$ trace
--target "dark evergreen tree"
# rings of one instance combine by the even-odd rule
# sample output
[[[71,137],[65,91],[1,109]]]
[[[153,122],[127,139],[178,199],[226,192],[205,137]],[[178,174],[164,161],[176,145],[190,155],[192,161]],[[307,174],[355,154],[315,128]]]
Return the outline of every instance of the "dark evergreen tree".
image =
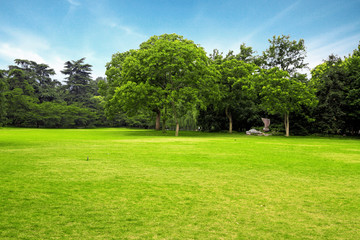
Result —
[[[318,105],[314,113],[314,117],[316,120],[314,124],[314,131],[327,134],[336,134],[344,132],[345,127],[345,114],[344,107],[346,106],[345,97],[345,85],[346,75],[345,70],[342,65],[342,61],[338,56],[330,55],[328,60],[327,60],[322,64],[317,66],[312,72],[312,84],[314,84],[317,90],[316,94],[319,101]]]
[[[360,123],[359,125],[360,119],[360,43],[358,49],[354,50],[353,54],[344,60],[344,67],[346,76],[345,91],[346,91],[344,111],[346,115],[345,120],[346,132],[352,134],[360,134]]]
[[[8,88],[8,86],[5,79],[6,71],[4,70],[0,70],[0,127],[4,125],[5,124],[7,108],[5,93],[7,92]]]
[[[92,65],[84,63],[85,59],[86,58],[82,58],[76,61],[68,61],[65,63],[64,70],[60,71],[65,75],[67,75],[65,88],[66,92],[66,102],[69,104],[78,103],[76,104],[87,106],[91,105],[91,97],[95,94],[95,90],[92,88],[91,81],[92,81],[91,77]]]

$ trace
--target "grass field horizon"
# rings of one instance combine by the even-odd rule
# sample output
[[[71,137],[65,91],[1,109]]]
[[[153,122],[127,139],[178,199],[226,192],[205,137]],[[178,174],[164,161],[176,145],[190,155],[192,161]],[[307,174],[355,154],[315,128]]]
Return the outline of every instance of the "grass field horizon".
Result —
[[[152,130],[117,128],[83,129],[46,129],[0,128],[0,239],[7,239],[360,239],[359,225],[360,219],[360,140],[351,138],[259,136],[248,136],[244,134],[206,133],[181,131],[179,137],[174,137],[171,131],[165,134]]]

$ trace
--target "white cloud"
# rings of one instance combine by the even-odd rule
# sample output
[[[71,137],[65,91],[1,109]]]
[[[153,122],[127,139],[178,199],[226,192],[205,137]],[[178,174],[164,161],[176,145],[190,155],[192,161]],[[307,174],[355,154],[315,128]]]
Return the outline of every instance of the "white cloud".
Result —
[[[59,80],[63,80],[64,76],[59,72],[64,68],[65,59],[52,51],[44,53],[41,53],[35,50],[31,50],[13,45],[9,43],[0,42],[0,61],[5,62],[9,65],[15,64],[14,61],[16,59],[25,59],[34,61],[40,64],[41,63],[47,64],[49,67],[54,69],[57,75],[55,78]],[[3,66],[0,68],[7,68],[7,66]]]
[[[101,16],[99,16],[99,22],[103,25],[111,28],[120,30],[126,34],[126,35],[133,36],[139,38],[147,38],[147,36],[138,32],[132,28],[124,24],[120,23],[120,20],[114,19],[116,18],[112,18]]]
[[[350,33],[359,29],[360,23],[360,22],[353,22],[353,23],[342,26],[335,29],[329,32],[325,33],[321,33],[321,35],[319,35],[313,38],[309,39],[306,43],[306,44],[309,49],[313,49],[317,48],[322,47],[325,43],[334,41],[334,39],[344,38],[344,36],[348,36],[349,34]]]
[[[62,81],[63,77],[60,72],[63,68],[65,62],[64,57],[56,51],[56,49],[52,48],[48,40],[45,38],[23,29],[9,28],[5,28],[0,28],[0,34],[3,36],[0,40],[0,62],[5,65],[10,65],[14,64],[14,59],[25,59],[34,61],[38,63],[43,63],[48,65],[55,70],[57,74],[56,78]],[[1,68],[7,68],[7,66],[1,66]]]
[[[80,5],[81,4],[77,1],[73,0],[67,0],[67,1],[71,6],[75,6],[75,7]]]
[[[288,7],[275,15],[272,18],[268,19],[262,24],[255,28],[251,33],[244,37],[241,42],[248,42],[259,33],[264,31],[265,29],[269,28],[273,25],[278,21],[288,14],[293,10],[294,10],[297,5],[298,5],[300,1],[296,1],[296,2],[292,4]]]
[[[317,36],[307,41],[306,43],[308,55],[307,60],[309,63],[309,67],[313,68],[327,59],[330,54],[338,55],[340,57],[348,56],[357,46],[359,42],[360,38],[360,33],[354,33],[360,27],[360,22],[353,22],[353,23],[342,26],[330,31]]]
[[[58,80],[63,81],[65,77],[61,72],[64,67],[64,63],[69,60],[77,60],[83,57],[86,57],[86,63],[93,65],[93,70],[92,74],[94,78],[105,75],[105,60],[98,56],[98,54],[91,47],[91,45],[78,49],[57,48],[44,37],[22,29],[10,28],[0,28],[0,69],[6,69],[9,65],[13,65],[15,59],[25,59],[34,61],[38,63],[43,63],[54,69],[57,74],[53,77]]]
[[[309,63],[309,68],[313,68],[327,59],[330,54],[338,55],[340,57],[348,56],[355,49],[356,49],[360,39],[360,33],[355,35],[339,39],[332,39],[328,42],[330,40],[322,39],[316,40],[316,44],[311,43],[308,45],[312,46],[308,49],[308,55],[307,60]]]
[[[12,45],[8,43],[4,43],[0,42],[0,57],[9,61],[13,61],[15,59],[30,59],[37,62],[42,63],[44,63],[45,62],[43,58],[38,54],[35,52],[17,47]]]
[[[5,27],[0,27],[0,33],[2,33],[6,36],[1,39],[8,39],[8,41],[17,46],[25,49],[40,50],[48,50],[50,47],[49,42],[44,38],[38,35],[36,35],[29,31],[24,29],[20,29]]]

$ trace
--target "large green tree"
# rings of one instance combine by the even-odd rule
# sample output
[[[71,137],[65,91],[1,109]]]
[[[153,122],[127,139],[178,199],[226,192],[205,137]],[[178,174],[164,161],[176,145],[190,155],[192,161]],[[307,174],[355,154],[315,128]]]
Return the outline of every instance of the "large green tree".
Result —
[[[150,99],[143,99],[151,96],[147,94],[141,94],[140,90],[137,100],[126,95],[137,90],[138,85],[131,84],[131,80],[129,83],[129,78],[124,78],[123,64],[126,58],[136,53],[135,49],[124,52],[120,52],[112,55],[111,61],[106,64],[106,79],[99,81],[99,92],[104,98],[105,113],[107,117],[113,121],[119,121],[124,122],[121,124],[126,124],[133,125],[134,122],[143,122],[139,125],[143,125],[151,110],[156,113],[156,122],[155,127],[158,131],[160,128],[160,110],[157,106],[157,101]],[[120,94],[114,94],[117,87],[122,89]]]
[[[160,36],[154,36],[140,45],[140,49],[130,56],[125,59],[122,72],[124,83],[115,90],[115,94],[112,103],[121,105],[129,109],[136,105],[142,105],[146,107],[155,107],[160,110],[163,120],[167,118],[170,114],[173,116],[176,126],[175,136],[179,134],[179,118],[191,110],[196,106],[204,107],[206,104],[206,97],[213,88],[213,71],[205,52],[204,49],[197,45],[192,41],[175,34],[165,34]]]

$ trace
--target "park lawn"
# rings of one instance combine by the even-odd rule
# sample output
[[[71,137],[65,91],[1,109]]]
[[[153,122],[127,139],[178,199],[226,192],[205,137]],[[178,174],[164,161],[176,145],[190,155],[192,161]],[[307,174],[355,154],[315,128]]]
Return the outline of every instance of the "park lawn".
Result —
[[[0,133],[0,239],[360,239],[360,143],[359,139],[312,137],[260,137],[235,134],[180,132],[180,137],[173,137],[173,131],[166,134],[152,130],[120,129],[29,129],[1,128]]]

